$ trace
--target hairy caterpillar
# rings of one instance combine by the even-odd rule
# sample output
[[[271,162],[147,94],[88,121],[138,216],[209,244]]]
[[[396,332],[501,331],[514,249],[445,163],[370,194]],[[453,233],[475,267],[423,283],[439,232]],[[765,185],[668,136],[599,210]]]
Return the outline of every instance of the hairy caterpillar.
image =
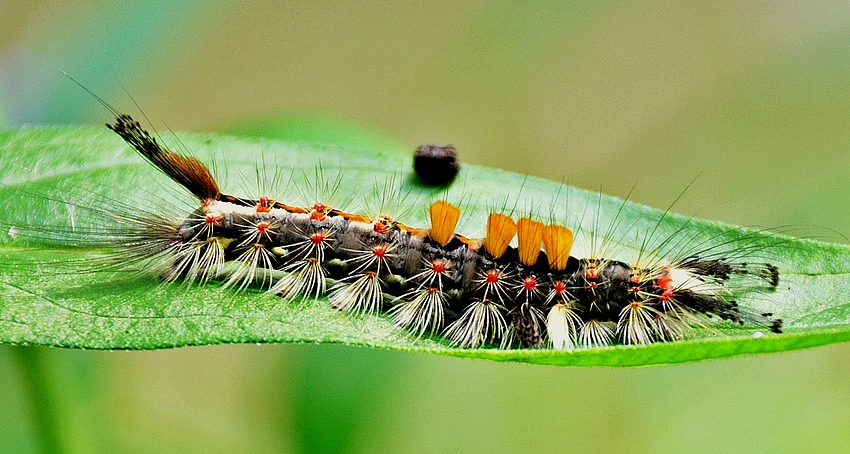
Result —
[[[738,323],[750,322],[779,332],[782,322],[741,309],[732,298],[733,280],[739,276],[775,288],[780,274],[772,264],[744,262],[748,250],[719,254],[696,243],[686,254],[672,244],[689,238],[672,236],[652,248],[643,247],[644,257],[622,258],[602,246],[583,257],[572,256],[573,233],[566,227],[525,217],[517,219],[498,209],[488,215],[484,239],[466,238],[455,233],[461,210],[442,199],[430,205],[430,228],[414,228],[382,213],[367,215],[347,213],[318,198],[305,206],[288,205],[271,194],[248,198],[224,194],[208,167],[195,158],[169,151],[130,117],[113,111],[117,120],[108,126],[155,166],[197,198],[196,208],[180,221],[143,212],[123,216],[128,229],[116,232],[114,241],[103,243],[125,261],[145,261],[163,280],[202,284],[214,279],[237,290],[257,285],[288,299],[327,294],[330,305],[346,312],[361,314],[385,313],[417,335],[436,334],[459,346],[536,347],[550,345],[558,349],[619,343],[640,344],[684,338],[692,325],[707,325],[706,315]],[[681,251],[672,259],[662,252],[665,248]]]

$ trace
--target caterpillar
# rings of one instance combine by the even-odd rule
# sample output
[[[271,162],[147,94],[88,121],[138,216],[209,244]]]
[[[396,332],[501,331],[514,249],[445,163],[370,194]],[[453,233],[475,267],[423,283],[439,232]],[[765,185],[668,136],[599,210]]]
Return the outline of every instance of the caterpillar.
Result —
[[[749,314],[731,298],[727,282],[735,276],[750,276],[775,289],[780,271],[770,263],[750,263],[732,258],[692,254],[667,262],[630,263],[603,255],[580,258],[572,256],[573,233],[568,227],[497,212],[488,214],[484,238],[468,238],[456,233],[462,210],[443,199],[429,205],[430,228],[411,227],[389,216],[352,214],[318,201],[309,206],[290,206],[269,195],[251,199],[224,194],[207,166],[197,159],[167,150],[131,116],[119,113],[108,127],[152,164],[195,197],[199,206],[181,221],[139,219],[138,228],[116,247],[128,255],[162,264],[161,280],[203,283],[223,276],[224,286],[241,290],[257,284],[286,299],[327,297],[329,305],[352,314],[387,314],[399,325],[418,335],[442,335],[459,348],[487,346],[537,348],[548,344],[557,349],[671,341],[685,337],[690,326],[706,323],[700,317],[714,317],[740,324],[755,323],[779,334],[782,324],[769,313]],[[225,264],[235,264],[225,273]],[[274,278],[272,271],[283,272]]]
[[[734,297],[740,277],[755,287],[776,288],[780,271],[772,264],[746,261],[750,249],[743,234],[739,253],[717,252],[700,242],[671,260],[663,250],[683,248],[677,243],[689,241],[688,236],[671,236],[653,248],[644,245],[641,258],[619,259],[607,247],[596,247],[585,257],[572,256],[574,233],[568,227],[527,216],[516,218],[504,208],[488,214],[483,238],[468,238],[457,233],[462,210],[446,200],[437,200],[429,206],[430,227],[412,227],[385,213],[366,215],[346,212],[319,198],[308,205],[290,205],[269,194],[254,198],[238,197],[224,192],[208,166],[194,157],[169,150],[130,116],[116,111],[101,101],[116,117],[107,126],[150,163],[194,197],[196,207],[177,220],[143,211],[120,215],[123,226],[104,244],[120,261],[143,263],[163,281],[202,285],[214,279],[239,292],[257,286],[286,300],[326,298],[331,307],[356,315],[384,315],[417,336],[436,336],[458,347],[543,348],[566,349],[673,341],[687,337],[693,327],[709,327],[714,319],[742,325],[755,325],[779,334],[783,323],[770,313],[755,313],[738,305]]]

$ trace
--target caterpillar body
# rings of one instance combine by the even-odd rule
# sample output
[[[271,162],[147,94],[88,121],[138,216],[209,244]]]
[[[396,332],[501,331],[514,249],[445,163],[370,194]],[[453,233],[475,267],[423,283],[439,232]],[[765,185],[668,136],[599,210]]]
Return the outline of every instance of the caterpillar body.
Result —
[[[127,256],[157,264],[162,280],[200,283],[221,278],[226,286],[241,290],[257,284],[286,299],[313,298],[327,294],[330,306],[354,314],[388,314],[396,323],[419,335],[443,336],[458,347],[498,346],[503,348],[551,346],[556,349],[679,340],[687,336],[692,325],[705,326],[710,316],[740,324],[753,324],[781,333],[781,322],[769,313],[755,314],[738,306],[727,283],[736,276],[747,276],[775,289],[779,280],[778,268],[768,263],[752,263],[730,256],[694,253],[672,260],[619,260],[600,254],[581,258],[572,256],[573,232],[565,226],[495,212],[488,214],[485,238],[467,238],[456,233],[461,209],[442,199],[429,206],[430,228],[414,228],[386,215],[369,216],[345,212],[318,200],[310,206],[292,206],[267,195],[252,199],[223,194],[208,167],[198,160],[166,149],[132,117],[115,112],[116,122],[107,125],[146,159],[197,198],[198,207],[181,221],[136,219],[134,228],[113,245]]]

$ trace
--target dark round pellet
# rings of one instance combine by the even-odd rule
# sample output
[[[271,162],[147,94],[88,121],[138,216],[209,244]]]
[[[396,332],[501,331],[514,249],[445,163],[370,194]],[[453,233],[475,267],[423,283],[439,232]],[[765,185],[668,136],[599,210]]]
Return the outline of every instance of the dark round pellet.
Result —
[[[452,181],[459,172],[459,163],[457,157],[457,151],[453,145],[423,144],[417,148],[414,157],[414,170],[423,182],[429,185],[438,186],[446,185]]]

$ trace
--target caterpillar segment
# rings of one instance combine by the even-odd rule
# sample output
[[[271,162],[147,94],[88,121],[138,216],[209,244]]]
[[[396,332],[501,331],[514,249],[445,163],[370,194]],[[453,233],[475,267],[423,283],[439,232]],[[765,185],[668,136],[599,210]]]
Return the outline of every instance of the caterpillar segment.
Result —
[[[574,236],[568,227],[494,213],[488,215],[485,238],[467,238],[455,233],[462,210],[443,200],[430,205],[430,228],[411,227],[389,217],[351,214],[317,201],[310,207],[291,206],[265,196],[252,200],[222,194],[207,167],[199,161],[165,150],[129,116],[118,114],[115,125],[108,125],[148,160],[199,199],[200,207],[178,224],[135,234],[148,242],[145,250],[168,261],[162,279],[201,283],[217,277],[238,291],[257,284],[284,298],[316,298],[327,293],[330,306],[352,314],[385,314],[418,336],[441,335],[458,347],[490,346],[536,348],[548,345],[556,349],[603,346],[615,343],[636,344],[678,340],[686,336],[691,326],[705,323],[710,316],[738,323],[753,323],[781,333],[781,321],[768,314],[749,314],[730,299],[726,283],[736,275],[749,276],[769,287],[777,286],[779,273],[774,265],[695,256],[641,267],[607,257],[579,258],[571,255]]]

